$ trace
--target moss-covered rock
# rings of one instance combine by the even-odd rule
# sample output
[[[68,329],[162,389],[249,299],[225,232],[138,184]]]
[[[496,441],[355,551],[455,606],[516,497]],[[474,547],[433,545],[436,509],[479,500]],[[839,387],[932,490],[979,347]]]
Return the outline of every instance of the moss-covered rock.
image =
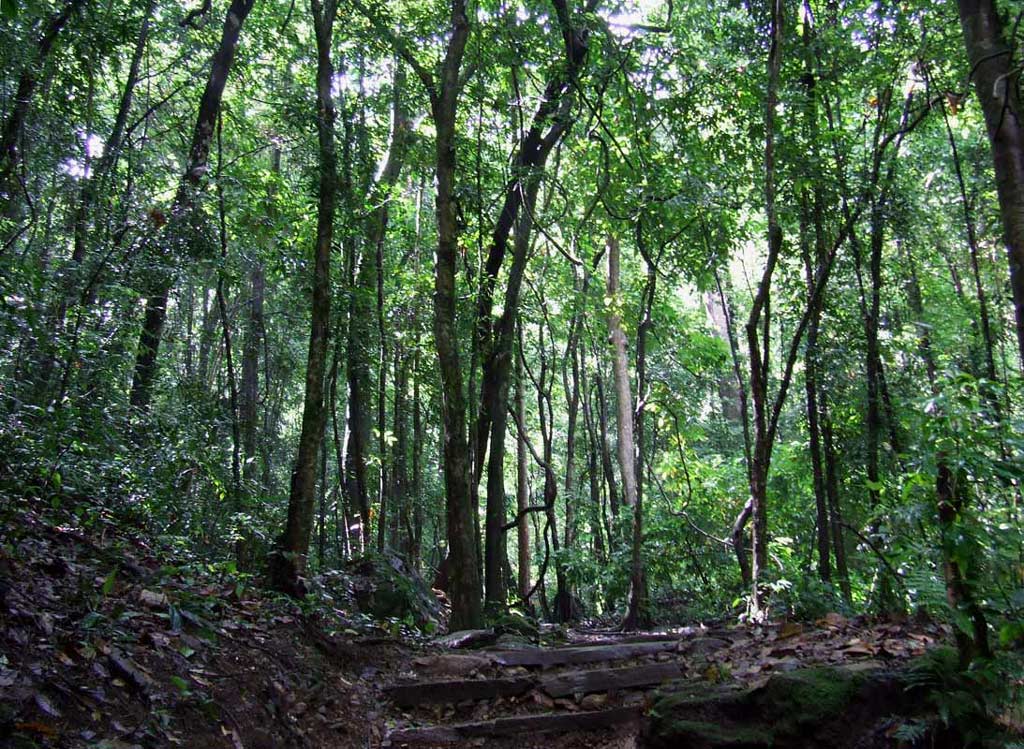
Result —
[[[695,749],[804,749],[808,747],[828,747],[832,748],[888,746],[871,742],[880,724],[906,702],[902,681],[882,670],[858,672],[840,668],[816,667],[775,675],[762,687],[750,690],[696,683],[660,694],[652,704],[647,745],[651,747],[691,747]]]
[[[539,638],[540,630],[537,621],[515,610],[504,610],[500,611],[488,612],[486,619],[487,626],[491,628],[499,635],[515,635],[535,641]]]
[[[344,571],[350,576],[352,596],[360,611],[378,619],[408,619],[421,628],[436,628],[443,617],[440,603],[422,578],[407,566],[399,556],[388,554],[370,554],[346,563]]]
[[[674,746],[690,749],[765,749],[773,746],[773,736],[771,732],[760,728],[722,724],[702,721],[677,720],[672,723],[671,728]]]
[[[840,716],[857,696],[868,676],[835,668],[819,667],[798,670],[773,676],[765,686],[751,694],[751,707],[767,721],[772,721],[774,735],[781,737],[802,735]]]

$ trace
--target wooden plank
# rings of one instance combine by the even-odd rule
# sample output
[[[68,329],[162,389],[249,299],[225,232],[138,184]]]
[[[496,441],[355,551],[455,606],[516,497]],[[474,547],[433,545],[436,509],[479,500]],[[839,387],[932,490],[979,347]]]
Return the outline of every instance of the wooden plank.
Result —
[[[466,739],[485,737],[502,737],[528,733],[532,734],[556,732],[586,731],[618,726],[640,719],[641,710],[637,705],[598,711],[583,712],[547,713],[499,718],[487,721],[440,726],[430,726],[395,730],[388,734],[385,744],[397,747],[423,745],[457,745]]]
[[[496,663],[503,666],[521,666],[544,667],[606,662],[618,660],[623,660],[677,650],[677,640],[638,643],[513,651],[483,651]]]
[[[383,693],[397,705],[407,707],[430,704],[456,703],[466,700],[475,700],[514,696],[524,694],[534,686],[534,680],[526,677],[521,678],[422,682],[396,685],[385,688]]]
[[[541,678],[540,683],[542,689],[549,695],[556,698],[577,694],[585,694],[658,685],[667,680],[680,678],[684,675],[679,663],[667,662],[620,668],[569,672]]]

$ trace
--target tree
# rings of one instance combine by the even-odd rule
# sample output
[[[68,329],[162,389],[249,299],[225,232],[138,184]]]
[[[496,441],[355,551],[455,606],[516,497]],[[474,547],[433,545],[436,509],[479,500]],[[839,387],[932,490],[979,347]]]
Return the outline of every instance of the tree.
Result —
[[[317,97],[317,127],[319,146],[319,195],[316,240],[314,255],[311,327],[309,342],[301,432],[297,455],[292,473],[286,526],[271,557],[270,572],[273,585],[279,590],[297,595],[305,591],[301,578],[305,572],[312,527],[316,485],[316,468],[325,426],[324,383],[329,336],[330,306],[330,259],[332,247],[337,186],[337,162],[334,131],[335,113],[332,90],[334,73],[331,57],[333,30],[337,7],[336,0],[311,0],[317,55],[316,89]]]
[[[1007,256],[1021,366],[1024,367],[1024,128],[1020,120],[1020,102],[1017,87],[1009,84],[1014,65],[1013,53],[1005,37],[1004,22],[994,0],[962,0],[958,3],[962,29],[976,94],[981,105],[988,133],[996,175],[996,184]]]
[[[233,64],[241,29],[256,0],[233,0],[227,12],[218,48],[211,59],[209,76],[201,99],[188,157],[188,166],[180,180],[171,209],[167,228],[159,248],[163,261],[174,267],[182,253],[188,254],[188,227],[202,180],[207,171],[211,144],[220,112],[224,89]],[[159,271],[148,296],[137,351],[130,401],[134,408],[144,411],[149,408],[154,381],[157,373],[157,357],[167,313],[168,296],[176,275],[171,271]]]

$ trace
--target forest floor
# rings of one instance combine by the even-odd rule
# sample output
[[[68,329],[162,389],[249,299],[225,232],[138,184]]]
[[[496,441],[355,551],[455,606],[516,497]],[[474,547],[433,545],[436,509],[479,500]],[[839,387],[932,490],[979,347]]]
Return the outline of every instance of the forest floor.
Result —
[[[394,625],[373,624],[326,605],[300,606],[215,567],[176,560],[173,553],[96,510],[86,522],[66,511],[19,501],[0,503],[0,746],[128,748],[166,746],[260,749],[285,746],[356,748],[388,746],[641,747],[656,690],[667,684],[749,693],[774,677],[820,663],[841,666],[851,672],[893,669],[949,637],[939,623],[870,621],[831,614],[815,622],[682,627],[632,635],[581,628],[546,629],[544,648],[508,636],[472,652],[396,635]],[[892,733],[897,726],[882,723],[877,730]]]

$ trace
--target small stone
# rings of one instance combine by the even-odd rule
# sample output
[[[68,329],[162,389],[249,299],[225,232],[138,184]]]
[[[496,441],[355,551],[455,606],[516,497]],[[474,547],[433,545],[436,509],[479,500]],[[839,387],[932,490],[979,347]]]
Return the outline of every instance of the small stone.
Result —
[[[541,692],[533,692],[533,701],[545,709],[553,709],[555,706],[555,701],[547,695]]]
[[[584,697],[580,702],[580,707],[584,710],[596,710],[604,708],[608,702],[608,694],[591,694]]]

